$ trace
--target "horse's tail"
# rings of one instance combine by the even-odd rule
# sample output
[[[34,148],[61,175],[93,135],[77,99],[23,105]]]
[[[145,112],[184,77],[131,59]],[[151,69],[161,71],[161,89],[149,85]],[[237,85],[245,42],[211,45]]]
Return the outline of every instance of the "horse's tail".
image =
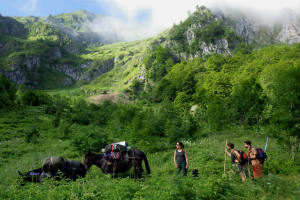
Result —
[[[144,159],[146,169],[148,174],[150,174],[150,168],[146,154],[143,152],[143,161]]]

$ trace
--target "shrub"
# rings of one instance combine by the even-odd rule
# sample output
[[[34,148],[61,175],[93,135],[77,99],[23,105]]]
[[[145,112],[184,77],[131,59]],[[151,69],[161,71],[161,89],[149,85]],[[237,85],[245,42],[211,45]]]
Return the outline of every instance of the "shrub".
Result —
[[[73,133],[72,141],[73,147],[74,145],[75,150],[81,153],[86,152],[89,150],[99,152],[101,149],[105,147],[108,142],[108,136],[104,129],[94,126],[86,126],[82,127],[83,126],[76,128]]]
[[[39,130],[35,127],[34,127],[32,128],[31,128],[25,131],[25,141],[28,143],[36,143],[38,138],[40,135],[40,134]]]
[[[12,83],[7,79],[0,74],[0,109],[8,106],[9,107],[14,105],[15,104],[14,101],[16,97],[16,88],[14,84]]]

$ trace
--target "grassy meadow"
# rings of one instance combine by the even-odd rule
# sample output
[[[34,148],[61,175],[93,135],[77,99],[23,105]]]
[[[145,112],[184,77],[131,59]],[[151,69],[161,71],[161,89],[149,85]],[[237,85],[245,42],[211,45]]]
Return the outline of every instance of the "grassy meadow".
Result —
[[[173,161],[173,153],[175,146],[171,145],[166,148],[156,152],[146,152],[151,168],[151,175],[145,174],[141,180],[130,178],[130,172],[126,174],[121,174],[119,178],[111,179],[109,175],[104,175],[95,165],[90,169],[85,178],[79,179],[75,182],[46,180],[40,184],[29,183],[24,186],[19,186],[18,170],[23,172],[41,167],[44,157],[57,155],[62,156],[69,160],[76,160],[83,161],[83,153],[76,150],[72,142],[72,135],[81,127],[71,126],[68,131],[63,121],[58,127],[53,127],[54,116],[45,114],[42,107],[26,107],[28,108],[9,112],[1,111],[0,116],[1,146],[0,153],[1,157],[0,164],[0,199],[7,199],[177,199],[286,199],[299,199],[300,191],[300,163],[291,161],[288,151],[274,138],[270,139],[268,150],[268,159],[263,166],[265,175],[263,179],[255,181],[247,177],[246,183],[241,182],[240,178],[231,165],[229,156],[227,159],[225,176],[223,171],[224,161],[224,147],[226,139],[236,144],[237,149],[243,150],[243,140],[251,139],[256,147],[264,147],[267,131],[258,127],[252,130],[236,127],[189,141],[184,141],[188,154],[190,166],[187,177],[176,177]],[[191,176],[191,171],[196,168],[199,170],[199,177],[195,178]],[[31,127],[35,127],[39,131],[33,131]],[[35,135],[30,137],[30,133]]]

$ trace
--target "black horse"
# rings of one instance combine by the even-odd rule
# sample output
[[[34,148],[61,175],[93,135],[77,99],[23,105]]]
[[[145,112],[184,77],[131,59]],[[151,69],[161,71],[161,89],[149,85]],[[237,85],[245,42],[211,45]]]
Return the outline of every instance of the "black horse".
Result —
[[[150,169],[148,161],[146,156],[144,152],[141,151],[136,149],[132,149],[125,153],[124,152],[123,158],[124,159],[120,160],[109,161],[105,159],[103,154],[98,154],[90,152],[85,153],[84,158],[84,164],[87,170],[93,165],[95,165],[101,168],[102,172],[106,174],[112,174],[112,177],[116,177],[118,173],[121,173],[129,171],[131,167],[134,167],[134,177],[138,178],[142,178],[141,177],[143,170],[142,166],[142,162],[144,159],[146,169],[148,174],[150,174]]]
[[[70,179],[74,181],[79,177],[80,177],[84,178],[86,174],[87,171],[85,167],[81,162],[72,160],[73,161],[66,161],[65,176],[65,177]]]
[[[72,161],[65,160],[64,158],[60,157],[49,157],[44,159],[43,165],[42,167],[43,171],[42,178],[49,177],[55,177],[57,181],[61,178],[63,178],[70,179],[75,181],[78,177],[85,177],[87,171],[85,167],[81,162],[72,160]]]
[[[68,179],[75,181],[78,177],[85,177],[86,173],[87,172],[85,167],[81,162],[72,160],[73,161],[68,161],[64,159],[61,157],[49,157],[44,160],[42,168],[40,168],[27,172],[23,173],[19,171],[19,176],[21,179],[21,185],[25,185],[25,182],[30,182],[39,183],[43,180],[42,179],[47,177],[52,178],[56,180],[61,180],[61,178]],[[54,162],[46,162],[49,160],[54,160]]]

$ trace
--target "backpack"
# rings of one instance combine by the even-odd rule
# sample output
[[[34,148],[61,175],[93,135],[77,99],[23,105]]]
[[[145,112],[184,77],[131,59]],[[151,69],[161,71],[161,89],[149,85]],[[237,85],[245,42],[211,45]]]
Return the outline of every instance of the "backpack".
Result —
[[[239,152],[241,158],[240,163],[243,167],[248,161],[247,155],[242,151],[239,150],[238,152]]]
[[[112,143],[114,144],[110,144],[105,147],[105,152],[109,153],[110,152],[122,152],[126,151],[126,146],[120,145],[122,144]]]
[[[267,154],[263,151],[264,150],[260,148],[256,148],[257,153],[256,158],[263,164],[266,159],[267,159]]]

